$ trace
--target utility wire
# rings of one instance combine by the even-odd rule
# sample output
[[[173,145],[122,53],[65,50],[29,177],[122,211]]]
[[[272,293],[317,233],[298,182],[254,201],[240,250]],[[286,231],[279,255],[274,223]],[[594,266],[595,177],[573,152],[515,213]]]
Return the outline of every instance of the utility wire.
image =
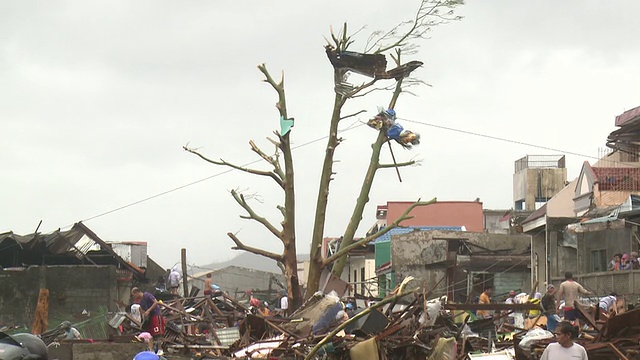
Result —
[[[600,160],[598,157],[578,153],[550,147],[490,135],[459,129],[449,127],[405,118],[397,118],[401,120],[408,122],[436,128],[499,141],[532,147],[587,158]],[[148,201],[162,196],[197,184],[222,175],[233,171],[236,169],[228,169],[212,175],[156,194],[90,217],[80,220],[83,222],[89,221]],[[328,136],[324,136],[293,147],[293,150],[309,145],[328,138]],[[338,131],[340,133],[352,130],[366,124],[361,122],[356,122],[346,128]],[[245,167],[261,161],[263,159],[257,159],[239,166]],[[74,224],[70,224],[60,229],[70,228]],[[640,167],[640,165],[635,166],[627,163],[624,164],[628,166]],[[610,161],[613,163],[620,163],[616,161]]]
[[[236,170],[236,169],[231,168],[209,176],[159,193],[104,212],[81,220],[81,222],[86,222],[136,205],[159,197],[197,184]],[[328,136],[324,136],[292,147],[291,149],[293,150],[304,147],[328,138]],[[356,122],[344,129],[337,131],[340,133],[352,130],[365,124]],[[263,161],[261,158],[238,166],[245,167]],[[74,225],[71,224],[59,229],[66,229],[71,227]]]
[[[560,149],[529,143],[521,141],[504,138],[470,131],[459,129],[449,127],[405,118],[397,118],[407,122],[419,124],[440,129],[481,137],[504,142],[547,150],[582,157],[599,160],[599,157],[577,153]],[[624,163],[625,165],[635,167],[640,167],[640,165],[637,165],[628,163]],[[605,160],[614,163],[620,163],[622,162],[611,160]]]

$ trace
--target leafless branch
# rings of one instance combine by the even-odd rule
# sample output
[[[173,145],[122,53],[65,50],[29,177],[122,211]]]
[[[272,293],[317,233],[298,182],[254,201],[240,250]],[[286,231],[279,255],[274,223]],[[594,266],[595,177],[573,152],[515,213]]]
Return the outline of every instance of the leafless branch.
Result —
[[[376,91],[389,91],[394,89],[395,87],[395,85],[388,85],[390,86],[382,87],[377,87],[369,90],[360,94],[358,94],[351,97],[353,98],[363,97],[365,96]]]
[[[351,92],[347,93],[346,97],[349,98],[350,98],[357,94],[361,91],[365,89],[370,87],[376,83],[377,79],[374,78],[374,79],[357,87],[354,88]]]
[[[378,165],[378,169],[388,168],[403,167],[415,165],[417,163],[414,161],[407,161],[409,162],[405,162],[394,164],[380,164]]]
[[[284,189],[284,186],[282,178],[274,172],[258,170],[240,166],[225,161],[221,159],[218,161],[213,160],[206,157],[199,152],[191,148],[189,148],[185,145],[183,149],[188,152],[194,154],[207,162],[217,165],[222,166],[226,166],[237,170],[256,175],[269,177],[273,179],[280,187]]]
[[[425,38],[425,34],[429,32],[432,27],[452,21],[459,20],[463,17],[455,16],[452,9],[464,2],[460,0],[423,0],[420,5],[414,19],[402,22],[386,32],[380,31],[373,32],[367,41],[365,48],[365,53],[373,52],[376,53],[382,53],[397,47],[403,48],[405,53],[409,53],[414,52],[417,48],[416,40]],[[450,9],[442,14],[441,9]]]
[[[282,241],[284,241],[282,236],[282,232],[275,228],[275,226],[269,222],[266,218],[259,216],[251,207],[246,201],[243,195],[235,190],[231,190],[231,194],[237,203],[246,210],[249,216],[241,216],[241,218],[254,220],[260,223],[271,232],[271,233]]]
[[[341,117],[340,120],[343,120],[350,117],[356,116],[362,113],[366,112],[366,110],[362,110],[358,111],[358,112],[347,115]]]
[[[408,214],[416,207],[421,206],[425,206],[436,202],[438,200],[434,197],[433,199],[425,202],[422,202],[419,200],[411,205],[404,211],[402,215],[391,224],[376,233],[357,241],[352,244],[341,249],[334,254],[322,261],[325,266],[335,261],[339,258],[347,254],[352,250],[359,247],[367,245],[368,243],[385,234],[394,228],[398,227],[401,222],[410,219],[414,217]]]
[[[234,250],[243,250],[257,255],[261,255],[270,258],[279,262],[283,262],[283,256],[279,254],[274,253],[261,249],[245,245],[235,234],[230,232],[226,234],[233,240],[236,246],[231,248]]]
[[[274,169],[273,173],[277,175],[281,181],[284,181],[285,176],[283,171],[280,165],[278,157],[278,152],[276,149],[276,155],[272,156],[269,156],[265,153],[252,141],[250,141],[251,150],[257,154],[267,162],[272,165]]]

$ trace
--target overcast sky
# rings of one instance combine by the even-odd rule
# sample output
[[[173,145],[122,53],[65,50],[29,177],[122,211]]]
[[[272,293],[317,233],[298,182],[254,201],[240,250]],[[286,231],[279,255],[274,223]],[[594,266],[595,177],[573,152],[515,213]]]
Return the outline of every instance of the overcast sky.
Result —
[[[187,142],[209,156],[243,164],[257,160],[247,144],[252,139],[270,153],[266,137],[279,127],[274,94],[255,66],[264,61],[275,76],[284,69],[289,114],[297,120],[290,139],[297,146],[327,136],[333,98],[333,73],[322,46],[331,26],[337,30],[346,20],[354,31],[366,25],[351,50],[362,50],[368,33],[386,29],[414,15],[418,1],[108,1],[5,1],[0,1],[0,200],[0,232],[32,233],[42,219],[40,231],[49,232],[81,220],[106,241],[148,241],[150,255],[166,267],[180,260],[180,248],[186,247],[190,264],[207,264],[236,256],[226,232],[235,232],[248,244],[279,251],[278,242],[260,227],[237,216],[243,213],[228,193],[234,187],[261,196],[254,208],[279,224],[277,206],[283,198],[272,182],[210,165],[180,149]],[[395,146],[397,160],[421,159],[421,167],[402,168],[402,184],[392,169],[378,173],[358,236],[375,222],[375,206],[389,201],[425,199],[482,201],[488,209],[512,207],[512,178],[515,160],[528,154],[555,154],[566,151],[569,180],[577,176],[582,162],[597,157],[614,125],[614,116],[640,104],[639,1],[522,1],[470,0],[456,11],[465,19],[432,29],[431,38],[421,42],[419,52],[408,59],[425,62],[413,75],[433,86],[412,89],[417,96],[403,96],[395,107],[400,118],[533,144],[543,148],[520,145],[404,121],[404,127],[421,133],[423,143],[409,152]],[[348,221],[376,133],[364,125],[343,133],[345,140],[336,152],[336,175],[331,187],[326,236],[341,236]],[[298,252],[308,253],[319,176],[326,139],[295,149],[298,219]],[[345,121],[341,128],[364,121],[390,99],[387,93],[353,100],[344,108],[346,113],[365,109],[369,113]],[[209,179],[100,217],[92,217],[205,178]],[[269,169],[259,161],[254,167]],[[386,146],[383,159],[390,160]]]

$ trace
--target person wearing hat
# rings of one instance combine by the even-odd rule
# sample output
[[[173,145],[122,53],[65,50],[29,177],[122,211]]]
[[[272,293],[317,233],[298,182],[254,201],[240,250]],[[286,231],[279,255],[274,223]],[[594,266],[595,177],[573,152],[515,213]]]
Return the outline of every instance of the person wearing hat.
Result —
[[[76,328],[72,327],[72,324],[68,321],[62,321],[61,326],[64,331],[64,340],[82,339],[82,337],[78,330]]]
[[[547,286],[547,290],[541,301],[541,305],[547,318],[547,328],[550,332],[554,331],[558,323],[557,319],[556,310],[555,287],[552,283]]]

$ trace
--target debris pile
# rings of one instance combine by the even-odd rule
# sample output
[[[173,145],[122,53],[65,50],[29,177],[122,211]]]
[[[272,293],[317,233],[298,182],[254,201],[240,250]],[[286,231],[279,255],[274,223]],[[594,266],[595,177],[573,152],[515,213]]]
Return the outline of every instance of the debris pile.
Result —
[[[210,296],[180,299],[162,304],[163,310],[167,323],[163,346],[165,354],[188,354],[202,358],[234,357],[251,358],[311,358],[318,356],[329,358],[378,359],[382,357],[390,359],[453,359],[470,351],[487,352],[489,341],[473,333],[465,323],[456,325],[452,311],[445,309],[446,298],[427,300],[429,294],[415,289],[403,293],[401,287],[387,297],[360,309],[346,305],[334,291],[328,294],[317,293],[312,296],[298,309],[289,316],[265,316],[247,304],[242,303],[220,292]],[[495,326],[492,321],[480,320],[487,325]]]
[[[640,359],[640,309],[635,309],[607,318],[596,320],[595,312],[600,310],[595,307],[586,308],[576,301],[575,306],[581,314],[581,320],[585,322],[575,342],[581,345],[585,348],[590,359],[600,359],[605,360],[612,359]],[[539,359],[548,344],[555,341],[553,334],[545,330],[546,334],[538,330],[539,339],[522,344],[528,334],[521,333],[514,337],[517,359]]]
[[[540,325],[527,330],[508,322],[509,313],[541,309],[537,303],[494,304],[462,304],[448,303],[446,296],[429,300],[431,293],[425,289],[403,290],[404,283],[388,296],[373,302],[362,302],[359,309],[354,298],[342,298],[335,292],[314,294],[299,308],[290,315],[266,315],[254,307],[249,299],[237,300],[219,290],[211,295],[172,299],[160,304],[166,323],[165,333],[159,344],[167,358],[186,356],[201,359],[231,357],[239,358],[304,359],[320,358],[331,359],[476,359],[491,352],[494,359],[539,359],[548,344],[555,341],[553,334]],[[594,308],[584,308],[576,304],[587,327],[576,341],[585,347],[591,359],[640,359],[640,308],[609,318],[601,316],[595,321]],[[120,342],[142,341],[138,335],[143,329],[128,312],[112,315],[108,325],[113,331],[109,341]],[[60,337],[63,328],[59,327],[40,336],[48,344]],[[492,318],[476,318],[473,312],[478,310],[490,310],[496,312]],[[544,315],[539,314],[532,324]],[[263,310],[263,302],[258,305]]]

